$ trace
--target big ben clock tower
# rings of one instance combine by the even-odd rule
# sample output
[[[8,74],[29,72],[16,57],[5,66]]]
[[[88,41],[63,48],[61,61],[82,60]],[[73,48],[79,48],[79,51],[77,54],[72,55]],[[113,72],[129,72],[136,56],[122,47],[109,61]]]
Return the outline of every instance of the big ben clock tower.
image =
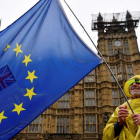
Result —
[[[140,74],[140,56],[138,47],[137,38],[135,31],[135,28],[138,27],[139,20],[139,16],[138,12],[131,12],[131,14],[128,10],[126,13],[107,14],[101,15],[101,13],[100,12],[98,16],[93,15],[92,28],[92,30],[97,30],[98,32],[98,48],[104,57],[108,64],[109,64],[112,71],[122,88],[125,82],[134,75]],[[104,126],[103,125],[107,121],[103,122],[103,118],[106,116],[110,116],[117,106],[125,102],[125,100],[113,77],[109,71],[105,63],[102,63],[97,69],[96,67],[97,81],[98,89],[97,87],[98,98],[99,118],[100,130],[99,130],[101,133]],[[137,17],[132,16],[137,14]]]

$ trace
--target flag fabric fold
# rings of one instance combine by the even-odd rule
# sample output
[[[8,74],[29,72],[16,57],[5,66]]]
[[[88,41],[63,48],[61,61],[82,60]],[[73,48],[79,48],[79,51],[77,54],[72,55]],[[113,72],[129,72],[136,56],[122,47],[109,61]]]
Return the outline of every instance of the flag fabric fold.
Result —
[[[70,25],[60,5],[60,2],[56,0],[40,0],[37,4],[21,17],[16,21],[0,33],[0,140],[5,140],[9,139],[19,132],[24,128],[49,107],[70,89],[82,79],[91,71],[100,64],[100,58],[89,49],[81,40],[74,31]]]

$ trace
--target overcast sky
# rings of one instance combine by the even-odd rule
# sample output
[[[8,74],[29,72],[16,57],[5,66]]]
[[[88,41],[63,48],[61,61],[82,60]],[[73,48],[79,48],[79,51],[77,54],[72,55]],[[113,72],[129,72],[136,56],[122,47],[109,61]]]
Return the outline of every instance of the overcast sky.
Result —
[[[110,13],[126,12],[126,10],[133,11],[140,11],[140,0],[96,0],[66,0],[66,1],[69,5],[73,11],[79,19],[89,34],[93,40],[96,45],[97,43],[97,32],[95,31],[91,31],[91,28],[92,14],[97,14],[100,12],[101,14]],[[23,14],[38,2],[38,0],[0,0],[0,17],[2,20],[1,26],[0,30],[2,30],[11,24]],[[93,46],[86,35],[83,30],[77,22],[73,16],[64,2],[64,0],[60,0],[70,21],[75,28],[78,33],[85,42],[93,49],[95,48]],[[140,28],[139,26],[136,30],[136,31],[138,38],[138,43],[140,47]]]

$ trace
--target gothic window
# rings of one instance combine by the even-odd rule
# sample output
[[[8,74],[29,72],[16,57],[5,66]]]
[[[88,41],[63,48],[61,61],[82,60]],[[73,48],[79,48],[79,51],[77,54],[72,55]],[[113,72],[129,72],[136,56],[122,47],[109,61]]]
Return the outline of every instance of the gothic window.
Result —
[[[115,66],[110,66],[111,70],[115,77],[116,77],[116,73]],[[111,73],[111,82],[115,82],[115,80],[113,76],[112,75]]]
[[[117,65],[117,73],[120,73],[121,71],[121,65],[119,65],[121,64]]]
[[[58,116],[57,119],[57,133],[69,133],[69,117],[68,116],[62,117],[63,116]]]
[[[124,54],[123,53],[123,49],[119,49],[120,53]]]
[[[129,55],[130,54],[129,50],[128,41],[126,39],[124,42],[123,40],[124,48],[124,53],[125,55]]]
[[[122,80],[122,74],[118,74],[118,81]]]
[[[42,131],[42,125],[40,125],[39,133],[40,132]]]
[[[113,102],[113,106],[118,106],[119,104],[118,98],[118,94],[117,89],[112,89],[112,94]]]
[[[89,75],[85,77],[85,82],[94,82],[94,75]]]
[[[129,80],[132,76],[133,78],[133,72],[132,65],[130,64],[127,65],[127,70],[128,78]]]
[[[38,126],[36,124],[36,132],[38,132]]]
[[[127,76],[126,71],[125,64],[122,65],[123,67],[122,66],[123,70],[123,79],[126,80],[127,80]]]
[[[40,124],[42,124],[43,117],[41,115],[40,118]]]
[[[43,119],[42,115],[40,116],[33,121],[29,126],[28,124],[28,128],[29,132],[38,133],[38,132],[42,132],[42,125]]]
[[[86,89],[85,92],[85,106],[95,106],[95,94],[93,89]]]
[[[120,63],[118,66],[117,64],[117,73],[118,81],[122,80],[122,71]]]
[[[115,82],[115,80],[112,74],[111,75],[111,82]]]
[[[69,108],[70,106],[70,93],[67,93],[63,95],[58,101],[58,108]]]
[[[90,72],[84,79],[85,88],[86,87],[93,87],[94,82],[93,84],[94,81],[95,83],[95,76],[94,78],[95,71],[94,70]]]
[[[112,70],[113,74],[116,74],[115,67],[116,66],[110,66],[111,70]]]
[[[118,50],[116,48],[115,51],[115,55],[118,54]]]
[[[122,69],[121,64],[117,65],[116,68],[117,68],[117,79],[118,79],[118,81],[122,80],[124,76],[126,76],[124,72],[125,71],[125,67],[123,66],[123,69]],[[116,77],[116,70],[115,70],[115,66],[110,66],[111,69],[115,77]],[[111,82],[115,82],[115,80],[111,73]],[[122,74],[123,72],[124,74]],[[124,79],[126,79],[125,77]],[[124,76],[123,76],[124,75]]]
[[[29,132],[33,131],[32,130],[32,126],[30,124],[29,126]]]
[[[113,49],[112,42],[108,42],[108,55],[111,56],[113,55]]]
[[[96,120],[96,115],[92,114],[87,114],[85,115],[84,126],[84,132],[87,133],[96,133],[96,123],[97,125]]]

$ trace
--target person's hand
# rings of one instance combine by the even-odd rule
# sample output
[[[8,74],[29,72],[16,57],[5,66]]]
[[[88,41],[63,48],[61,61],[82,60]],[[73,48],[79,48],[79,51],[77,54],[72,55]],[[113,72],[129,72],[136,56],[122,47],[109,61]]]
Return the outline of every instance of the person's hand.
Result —
[[[122,106],[119,106],[118,115],[118,121],[119,125],[121,125],[125,122],[126,118],[127,116],[128,118],[129,111],[127,110],[127,106],[126,105],[124,106],[120,105]]]
[[[133,121],[135,125],[140,125],[140,114],[133,114],[131,115],[133,120]]]

